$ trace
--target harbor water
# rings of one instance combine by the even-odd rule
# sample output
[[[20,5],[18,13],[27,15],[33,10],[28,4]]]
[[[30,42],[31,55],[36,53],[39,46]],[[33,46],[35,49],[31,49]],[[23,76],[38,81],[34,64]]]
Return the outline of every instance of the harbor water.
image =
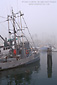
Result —
[[[52,52],[51,55],[48,55],[47,52],[41,52],[40,55],[40,61],[38,62],[36,62],[32,64],[23,66],[13,69],[5,71],[1,71],[0,74],[0,85],[57,85],[57,52]]]

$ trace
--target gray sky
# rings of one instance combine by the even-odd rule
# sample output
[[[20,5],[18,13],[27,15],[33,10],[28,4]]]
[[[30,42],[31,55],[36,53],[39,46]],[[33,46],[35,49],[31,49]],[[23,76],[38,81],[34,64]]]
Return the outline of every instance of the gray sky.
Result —
[[[43,0],[45,1],[56,1],[56,3],[52,3],[50,2],[50,5],[48,5],[44,4],[46,5],[41,4],[43,5],[33,5],[29,3],[33,3],[28,1],[36,1],[36,4],[39,2],[37,1],[44,1],[42,0],[1,0],[0,3],[0,16],[8,17],[6,16],[9,15],[10,15],[12,6],[14,8],[12,9],[16,12],[21,10],[22,12],[23,14],[24,12],[24,17],[27,24],[32,35],[34,36],[35,34],[35,38],[42,39],[43,41],[46,40],[46,41],[49,40],[53,40],[54,43],[56,41],[57,43],[57,0]],[[7,25],[6,22],[4,23],[0,23],[0,33],[3,37],[8,36],[7,31],[8,33],[7,29]],[[0,17],[0,22],[6,20],[4,19]],[[33,2],[34,4],[35,4],[35,2]],[[26,3],[24,2],[27,1]]]

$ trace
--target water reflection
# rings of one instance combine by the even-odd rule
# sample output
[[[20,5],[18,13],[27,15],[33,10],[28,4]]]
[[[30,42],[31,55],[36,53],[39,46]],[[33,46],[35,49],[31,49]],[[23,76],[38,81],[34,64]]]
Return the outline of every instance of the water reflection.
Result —
[[[30,85],[31,77],[31,75],[35,72],[37,72],[38,74],[40,66],[40,61],[29,65],[27,65],[23,67],[23,66],[15,69],[6,71],[0,72],[0,85]]]
[[[47,70],[48,78],[51,78],[52,76],[52,53],[53,52],[49,51],[47,53]]]

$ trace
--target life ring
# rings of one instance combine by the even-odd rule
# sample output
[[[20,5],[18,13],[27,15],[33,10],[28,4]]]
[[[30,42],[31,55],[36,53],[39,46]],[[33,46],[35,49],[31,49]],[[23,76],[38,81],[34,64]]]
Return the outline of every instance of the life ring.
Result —
[[[26,54],[29,54],[29,52],[30,51],[26,50]]]

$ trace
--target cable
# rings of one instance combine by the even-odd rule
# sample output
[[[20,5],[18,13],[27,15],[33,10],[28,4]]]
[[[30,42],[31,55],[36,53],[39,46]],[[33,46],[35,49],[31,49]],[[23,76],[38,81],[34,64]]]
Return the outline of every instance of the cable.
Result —
[[[5,18],[6,20],[6,17],[0,16],[1,18]]]
[[[23,17],[22,17],[26,26],[26,27],[31,38],[34,45],[35,47],[35,44],[32,37],[30,32],[25,21]]]
[[[22,32],[24,35],[27,41],[29,42],[29,41],[23,32],[22,30]],[[21,29],[18,23],[15,21],[19,28]],[[31,45],[30,43],[31,47],[33,46]]]
[[[1,23],[3,23],[7,21],[7,20],[0,22]]]

